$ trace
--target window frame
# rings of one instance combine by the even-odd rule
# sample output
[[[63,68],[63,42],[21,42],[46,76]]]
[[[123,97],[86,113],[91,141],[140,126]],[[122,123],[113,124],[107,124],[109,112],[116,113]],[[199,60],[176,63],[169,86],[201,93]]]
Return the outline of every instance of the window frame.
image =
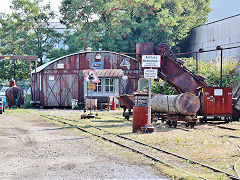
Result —
[[[115,79],[113,78],[106,78],[105,81],[105,92],[106,92],[110,93],[115,92],[115,84],[114,83]],[[109,80],[109,82],[107,85],[107,80]],[[112,84],[110,83],[111,81],[112,79]],[[111,88],[112,86],[112,90],[111,92]],[[108,91],[107,89],[108,86]]]
[[[102,92],[103,91],[102,87],[103,89],[102,83],[102,79],[99,78],[100,83],[96,83],[96,89],[93,91],[96,92]],[[100,91],[98,89],[99,86],[101,89]]]

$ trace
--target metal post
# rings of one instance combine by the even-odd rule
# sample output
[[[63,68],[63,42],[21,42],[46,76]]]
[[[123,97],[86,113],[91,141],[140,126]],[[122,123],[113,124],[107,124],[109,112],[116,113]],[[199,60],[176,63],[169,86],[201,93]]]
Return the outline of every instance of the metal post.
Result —
[[[221,49],[221,55],[220,59],[221,57],[220,68],[220,87],[222,87],[222,70],[223,58],[222,60],[223,56],[223,49]]]
[[[148,105],[148,122],[147,126],[149,126],[151,123],[151,86],[152,82],[151,84],[151,79],[149,79],[149,92]]]
[[[30,79],[32,79],[32,73],[31,70],[32,72],[31,64],[31,60],[29,60],[29,67],[30,75]]]
[[[196,75],[198,72],[198,53],[196,53]]]
[[[94,90],[91,90],[91,94],[90,105],[90,116],[92,113],[91,114],[92,109],[92,91]]]
[[[34,96],[33,100],[36,101],[37,100],[36,96],[37,82],[37,57],[35,60],[35,76],[34,80],[35,78],[34,83]]]
[[[220,60],[220,87],[222,87],[222,70],[223,58],[222,60],[223,56],[223,48],[221,46],[217,46],[217,48],[216,49],[221,51]]]

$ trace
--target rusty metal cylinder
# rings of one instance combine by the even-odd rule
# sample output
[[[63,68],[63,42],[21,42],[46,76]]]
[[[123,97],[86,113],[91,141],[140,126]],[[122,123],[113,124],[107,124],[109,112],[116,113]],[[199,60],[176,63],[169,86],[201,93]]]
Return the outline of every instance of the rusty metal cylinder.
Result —
[[[151,104],[152,110],[156,112],[169,114],[173,114],[192,115],[196,115],[196,114],[200,107],[200,99],[195,95],[191,93],[187,92],[188,93],[185,93],[177,95],[154,95],[156,96],[152,97]]]
[[[148,120],[148,107],[144,107],[134,106],[133,109],[133,132],[141,131],[141,128],[145,126],[147,124]]]

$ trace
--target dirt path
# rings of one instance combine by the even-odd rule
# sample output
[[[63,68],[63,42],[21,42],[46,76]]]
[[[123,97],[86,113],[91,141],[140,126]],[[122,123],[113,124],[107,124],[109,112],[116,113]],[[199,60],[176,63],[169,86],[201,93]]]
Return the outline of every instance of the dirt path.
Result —
[[[62,129],[57,126],[45,121],[41,119],[39,115],[42,112],[36,111],[25,112],[23,111],[16,112],[12,111],[8,111],[0,116],[0,179],[165,179],[152,170],[150,166],[143,166],[133,165],[111,152],[106,151],[103,145],[101,145],[102,141],[97,141],[92,137],[83,133],[79,135],[74,134],[71,129],[68,128]]]

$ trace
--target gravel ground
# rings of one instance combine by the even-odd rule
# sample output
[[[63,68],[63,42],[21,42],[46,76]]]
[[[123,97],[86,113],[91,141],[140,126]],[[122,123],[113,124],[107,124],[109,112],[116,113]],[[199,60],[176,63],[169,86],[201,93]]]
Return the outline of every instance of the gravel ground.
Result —
[[[79,135],[74,134],[71,129],[68,128],[62,129],[57,126],[43,120],[39,116],[40,113],[56,114],[61,115],[63,111],[56,110],[40,111],[36,110],[31,112],[19,112],[5,113],[0,116],[0,157],[1,161],[0,166],[0,179],[83,179],[169,179],[158,174],[149,166],[144,166],[134,165],[123,159],[118,155],[116,155],[112,152],[108,152],[105,147],[101,144],[103,142],[83,133]],[[71,111],[67,111],[67,113],[71,113]]]

